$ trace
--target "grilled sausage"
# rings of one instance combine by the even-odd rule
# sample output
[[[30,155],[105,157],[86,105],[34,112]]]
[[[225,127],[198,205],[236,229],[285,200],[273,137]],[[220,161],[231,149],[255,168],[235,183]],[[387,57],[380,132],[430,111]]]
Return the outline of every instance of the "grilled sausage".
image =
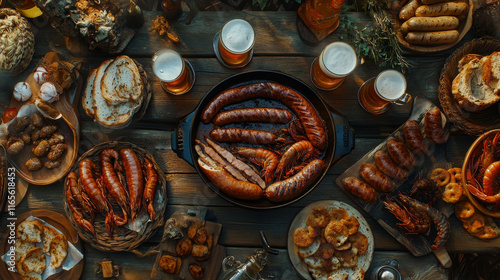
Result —
[[[420,4],[420,0],[411,0],[405,5],[404,5],[399,14],[399,18],[404,21],[408,20],[409,19],[415,15],[415,12],[417,8],[418,8]]]
[[[396,186],[394,182],[372,164],[365,163],[360,166],[360,174],[363,179],[371,186],[376,190],[380,192],[384,192],[387,193],[392,191]]]
[[[408,120],[405,124],[403,128],[403,133],[405,141],[407,146],[411,152],[417,155],[421,155],[425,154],[425,148],[423,135],[421,129],[419,125],[416,121],[412,120]]]
[[[210,137],[216,141],[221,142],[242,142],[256,144],[261,144],[265,145],[270,144],[275,144],[278,138],[275,134],[268,132],[257,130],[246,129],[236,128],[225,128],[227,129],[215,128],[210,133]]]
[[[459,16],[464,14],[467,12],[468,4],[464,2],[444,2],[446,3],[441,3],[430,5],[422,5],[418,7],[415,11],[415,16],[420,17],[431,16]]]
[[[456,30],[450,30],[446,31],[422,32],[410,32],[406,35],[405,39],[408,43],[420,45],[431,45],[448,44],[453,43],[457,41],[459,37],[459,32]]]
[[[457,28],[459,24],[459,18],[452,16],[441,16],[439,17],[413,17],[406,21],[401,25],[401,31],[405,33],[412,31],[437,31],[452,30]]]
[[[343,185],[346,190],[361,200],[368,203],[372,203],[376,201],[378,198],[378,194],[373,187],[372,187],[361,180],[358,179],[353,177],[347,177],[342,180]]]
[[[401,180],[406,180],[408,176],[408,171],[405,170],[395,165],[387,153],[383,151],[377,151],[375,154],[375,163],[378,168],[379,169],[386,175],[394,179]]]
[[[281,123],[287,123],[292,120],[293,116],[288,110],[275,108],[246,108],[244,109],[236,109],[222,112],[215,116],[214,120],[212,121],[215,126],[220,126],[232,123],[243,122],[258,122]]]
[[[213,118],[224,106],[235,103],[251,99],[264,98],[280,101],[292,110],[300,120],[305,130],[307,137],[314,146],[319,149],[325,149],[327,145],[327,139],[325,129],[322,122],[314,108],[307,100],[294,90],[278,84],[270,82],[263,82],[259,83],[255,83],[234,88],[229,89],[218,94],[203,110],[201,114],[201,119],[203,123],[209,123]]]
[[[408,170],[412,170],[415,166],[416,162],[413,156],[407,148],[402,140],[395,138],[390,138],[387,143],[387,151],[389,155],[396,165],[402,166],[404,168]]]
[[[301,194],[318,178],[325,167],[324,161],[319,159],[315,159],[308,164],[303,169],[293,176],[285,180],[276,182],[270,185],[266,190],[265,194],[268,199],[274,202],[288,201],[299,196]]]
[[[442,120],[441,111],[437,108],[433,108],[426,113],[424,123],[425,134],[427,138],[436,144],[441,144],[445,142],[445,134],[442,125]]]

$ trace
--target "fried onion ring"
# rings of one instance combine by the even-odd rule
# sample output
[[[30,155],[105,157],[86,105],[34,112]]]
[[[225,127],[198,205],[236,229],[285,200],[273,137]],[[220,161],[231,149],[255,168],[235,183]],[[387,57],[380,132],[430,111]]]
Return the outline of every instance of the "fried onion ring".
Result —
[[[441,168],[437,168],[433,170],[430,175],[430,179],[435,181],[438,185],[438,186],[443,187],[447,185],[450,181],[451,177],[450,173],[445,169]]]
[[[327,209],[323,207],[316,207],[314,208],[313,208],[311,213],[308,217],[306,223],[309,226],[317,228],[323,228],[327,226],[331,219],[329,213]]]

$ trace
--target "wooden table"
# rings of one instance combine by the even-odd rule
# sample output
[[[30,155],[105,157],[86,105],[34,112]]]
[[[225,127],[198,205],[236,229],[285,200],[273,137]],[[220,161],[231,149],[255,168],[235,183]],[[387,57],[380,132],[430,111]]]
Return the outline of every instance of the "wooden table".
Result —
[[[171,25],[182,41],[178,45],[149,31],[152,20],[160,12],[146,12],[146,23],[138,32],[123,53],[139,61],[144,67],[154,88],[154,93],[148,109],[143,119],[125,129],[111,130],[100,127],[88,117],[80,106],[81,124],[80,154],[106,140],[120,140],[129,141],[145,148],[153,155],[164,172],[167,179],[168,204],[166,218],[176,211],[202,206],[208,207],[207,220],[223,224],[219,243],[227,248],[227,252],[242,260],[255,248],[260,247],[259,230],[264,231],[271,246],[280,249],[279,256],[271,256],[263,276],[274,275],[275,279],[298,279],[288,258],[286,251],[287,234],[291,221],[302,208],[313,202],[328,199],[340,200],[353,206],[363,213],[370,225],[374,235],[376,252],[374,258],[378,265],[393,258],[400,260],[403,274],[409,276],[417,270],[424,272],[432,267],[445,279],[448,272],[438,269],[437,261],[432,254],[419,258],[413,257],[373,219],[365,213],[341,190],[334,183],[335,178],[383,140],[409,117],[412,105],[394,106],[384,114],[375,116],[366,112],[359,106],[356,96],[359,86],[366,80],[375,76],[382,70],[369,61],[358,67],[337,90],[331,92],[317,91],[329,105],[347,117],[356,134],[355,149],[333,165],[319,185],[308,195],[292,205],[272,210],[255,210],[239,207],[219,197],[206,186],[194,168],[178,157],[170,148],[171,133],[180,119],[194,110],[201,98],[215,85],[228,76],[256,69],[279,71],[289,74],[313,86],[309,78],[310,65],[327,43],[338,40],[338,36],[342,31],[338,30],[319,45],[312,47],[304,44],[299,37],[295,26],[296,12],[199,12],[190,25],[186,25],[182,18]],[[229,69],[222,66],[215,57],[212,47],[213,36],[229,19],[242,18],[251,23],[257,34],[253,58],[249,65],[241,69]],[[81,72],[85,78],[91,70],[111,55],[98,51],[90,51],[83,53],[70,53],[66,47],[68,42],[49,25],[37,31],[35,56],[28,70],[16,77],[0,77],[0,113],[6,109],[14,84],[25,79],[44,54],[53,50],[69,57],[83,57]],[[154,52],[165,47],[173,48],[190,61],[196,71],[196,81],[192,90],[184,95],[176,96],[165,93],[151,70],[151,58]],[[406,75],[409,93],[415,96],[423,95],[439,106],[437,91],[439,75],[446,59],[455,48],[441,53],[426,55],[407,54],[408,59],[414,66]],[[85,243],[85,266],[82,279],[100,279],[95,270],[104,258],[109,258],[122,269],[120,279],[145,279],[149,276],[155,256],[139,258],[131,253],[110,253],[100,252]],[[30,186],[26,196],[16,209],[18,214],[34,209],[48,209],[64,213],[62,199],[63,181],[46,186]],[[500,248],[500,239],[484,242],[467,234],[456,218],[451,217],[452,234],[445,247],[450,252],[498,252]],[[476,139],[455,130],[446,146],[447,159],[455,166],[461,166],[467,147]],[[160,231],[139,249],[145,250],[159,242],[162,232]],[[6,214],[1,215],[0,229],[6,229]],[[362,15],[355,15],[362,23],[368,20]],[[469,34],[464,40],[471,39],[473,35]]]

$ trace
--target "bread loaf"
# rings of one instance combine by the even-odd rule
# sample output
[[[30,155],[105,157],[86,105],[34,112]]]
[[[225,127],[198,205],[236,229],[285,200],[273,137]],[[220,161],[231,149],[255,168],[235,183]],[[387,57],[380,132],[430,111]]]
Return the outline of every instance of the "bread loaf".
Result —
[[[106,100],[111,105],[118,105],[122,103],[130,101],[134,102],[138,101],[141,96],[142,98],[142,89],[143,85],[141,79],[138,68],[134,61],[129,57],[124,55],[118,57],[112,61],[112,63],[107,67],[100,83],[101,93]]]

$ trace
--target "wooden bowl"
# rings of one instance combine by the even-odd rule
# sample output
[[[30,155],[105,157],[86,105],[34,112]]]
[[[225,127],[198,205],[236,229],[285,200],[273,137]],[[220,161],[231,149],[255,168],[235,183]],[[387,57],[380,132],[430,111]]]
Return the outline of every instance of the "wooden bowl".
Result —
[[[64,206],[66,215],[79,234],[82,239],[98,250],[106,252],[121,251],[131,251],[149,238],[154,234],[156,228],[161,227],[164,223],[164,213],[166,209],[167,202],[166,181],[164,174],[152,156],[145,150],[131,143],[125,142],[112,141],[99,144],[83,154],[77,161],[71,171],[78,173],[78,166],[81,161],[85,159],[90,159],[95,163],[97,168],[99,165],[99,158],[102,151],[107,148],[111,148],[118,151],[124,148],[130,148],[135,151],[139,159],[142,163],[147,157],[153,164],[158,176],[158,183],[155,198],[155,209],[156,215],[154,220],[141,225],[141,230],[135,231],[130,229],[125,226],[115,227],[112,238],[106,231],[104,223],[104,217],[97,213],[93,224],[96,233],[95,237],[77,224],[67,203],[67,196],[63,195]],[[114,212],[121,216],[121,211],[112,198],[109,200],[113,206]],[[65,183],[64,190],[64,194],[66,194],[67,185]],[[146,215],[143,209],[139,216]]]
[[[470,147],[466,154],[464,162],[462,168],[462,184],[464,187],[465,192],[471,203],[483,213],[490,216],[498,218],[500,217],[500,210],[493,210],[492,207],[493,205],[481,201],[472,194],[466,186],[471,180],[472,174],[471,176],[472,171],[469,166],[475,163],[478,159],[483,153],[483,147],[484,141],[490,141],[494,138],[495,134],[500,133],[500,129],[496,129],[487,132],[478,137],[473,143]]]
[[[399,19],[399,13],[393,16],[393,22],[397,37],[401,45],[410,50],[415,52],[426,53],[432,53],[441,51],[446,50],[456,45],[467,33],[470,29],[472,25],[473,19],[472,17],[473,13],[473,0],[468,0],[469,10],[465,19],[460,20],[460,23],[457,29],[459,33],[459,37],[457,41],[453,43],[441,45],[428,45],[430,46],[422,45],[418,45],[412,44],[406,41],[404,34],[400,29],[400,28],[404,21]]]
[[[500,42],[492,37],[482,37],[468,42],[454,52],[447,60],[441,72],[438,90],[439,99],[444,113],[451,122],[461,130],[470,135],[479,135],[493,129],[500,129],[500,116],[498,106],[494,105],[486,109],[479,112],[469,112],[462,109],[454,98],[452,92],[452,83],[454,79],[458,74],[458,64],[461,58],[468,54],[473,54],[488,55],[496,51],[500,51]]]

